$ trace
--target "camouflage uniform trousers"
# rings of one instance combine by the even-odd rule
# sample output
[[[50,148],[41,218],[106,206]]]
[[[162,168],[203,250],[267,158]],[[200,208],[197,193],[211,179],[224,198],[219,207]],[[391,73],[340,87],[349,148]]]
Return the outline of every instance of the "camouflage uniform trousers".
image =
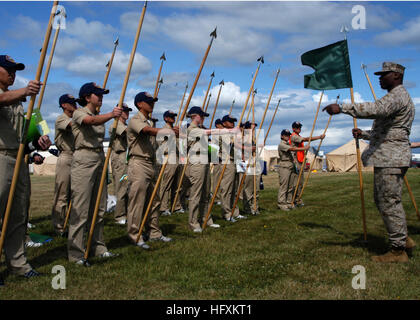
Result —
[[[389,239],[391,247],[401,248],[405,248],[407,236],[407,228],[405,212],[404,211],[401,200],[402,196],[402,188],[404,176],[408,168],[407,167],[397,168],[388,168],[374,167],[374,198],[376,206],[380,212],[389,236]]]

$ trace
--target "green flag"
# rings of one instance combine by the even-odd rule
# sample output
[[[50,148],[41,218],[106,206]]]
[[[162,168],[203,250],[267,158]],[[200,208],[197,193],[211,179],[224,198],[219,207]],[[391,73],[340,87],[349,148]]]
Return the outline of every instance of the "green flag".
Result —
[[[328,90],[353,87],[351,73],[347,40],[343,40],[324,47],[305,52],[301,57],[302,64],[312,67],[316,72],[304,76],[304,87],[307,88],[317,90]]]

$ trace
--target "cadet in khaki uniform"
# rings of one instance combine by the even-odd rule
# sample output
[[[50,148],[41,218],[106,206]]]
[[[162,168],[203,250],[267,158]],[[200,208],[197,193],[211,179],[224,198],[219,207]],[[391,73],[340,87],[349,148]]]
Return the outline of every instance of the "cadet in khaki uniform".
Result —
[[[304,158],[304,151],[294,151],[293,154],[296,168],[296,172],[292,172],[292,177],[293,185],[294,189],[298,188],[294,205],[298,207],[304,206],[303,200],[301,198],[298,202],[297,199],[302,189],[303,185],[304,177],[303,172],[298,186],[297,187],[298,176],[299,178],[299,173],[303,164]],[[289,140],[289,145],[295,148],[304,148],[304,142],[309,141],[309,137],[301,137],[300,135],[302,124],[296,121],[292,123],[292,128],[293,132]],[[319,136],[313,136],[310,140],[313,141],[326,138],[324,134]]]
[[[362,159],[364,166],[374,166],[374,197],[375,203],[381,215],[388,233],[391,250],[383,255],[371,257],[374,262],[405,262],[409,260],[405,249],[411,250],[415,245],[414,241],[408,237],[405,213],[401,202],[403,179],[411,161],[411,154],[409,142],[409,137],[413,120],[415,115],[415,107],[409,94],[403,85],[403,77],[405,68],[401,65],[391,62],[384,62],[381,70],[374,74],[379,76],[380,87],[388,91],[386,95],[375,102],[358,103],[337,105],[331,104],[324,108],[330,115],[342,113],[350,115],[357,118],[374,119],[371,130],[363,131],[357,128],[353,129],[353,137],[370,140],[369,147],[362,153]]]
[[[219,162],[217,163],[213,163],[212,178],[211,176],[212,180],[211,187],[212,193],[213,195],[219,178],[222,170],[223,166],[221,163],[221,158],[219,158]],[[221,120],[220,119],[216,119],[215,121],[215,125],[216,129],[223,129],[224,127]],[[217,204],[221,204],[220,197],[220,192],[218,192],[215,199],[215,203]]]
[[[301,147],[293,147],[289,145],[289,141],[291,134],[289,130],[285,129],[281,131],[281,140],[278,146],[278,151],[279,157],[278,161],[279,189],[278,194],[277,205],[280,210],[286,211],[290,211],[294,207],[292,203],[292,199],[294,186],[293,185],[292,176],[293,172],[296,172],[292,151],[304,151],[309,149],[309,146]]]
[[[2,224],[3,216],[5,213],[18,151],[24,122],[24,109],[22,105],[22,101],[26,101],[26,97],[37,95],[39,93],[41,82],[37,81],[29,81],[27,87],[15,90],[9,90],[7,89],[15,83],[16,71],[22,70],[26,67],[21,63],[16,63],[8,56],[0,55],[0,178],[0,224]],[[4,245],[6,264],[10,272],[28,278],[40,275],[31,266],[27,261],[25,247],[25,236],[27,228],[27,205],[29,201],[29,182],[30,180],[28,166],[22,163],[19,174],[15,191],[13,205],[10,213]],[[25,147],[25,153],[30,153],[35,149],[47,150],[51,144],[47,136],[42,137],[29,142]]]
[[[156,148],[157,150],[156,136],[158,133],[162,134],[175,132],[176,136],[179,132],[177,126],[170,130],[155,128],[149,116],[153,111],[154,105],[158,99],[152,97],[148,92],[140,92],[135,96],[134,103],[139,112],[130,119],[127,129],[128,153],[129,158],[128,169],[128,203],[127,226],[128,236],[130,240],[138,246],[144,249],[151,248],[145,243],[144,234],[140,237],[140,241],[136,243],[137,236],[145,213],[159,174],[159,167],[156,160]],[[163,235],[159,225],[159,217],[160,201],[159,192],[157,192],[155,197],[145,225],[145,234],[148,239],[169,242],[173,240]]]
[[[237,176],[235,159],[234,138],[230,137],[227,139],[222,137],[220,140],[220,153],[222,160],[222,167],[227,162],[224,174],[221,181],[220,190],[220,195],[222,211],[222,214],[225,220],[235,222],[235,219],[244,219],[245,217],[239,214],[239,209],[237,206],[231,218],[233,204],[236,196],[237,182]],[[221,120],[224,128],[232,130],[237,119],[229,116],[230,115],[225,115]],[[226,159],[226,154],[228,154],[228,158]]]
[[[74,139],[71,127],[72,116],[77,107],[75,98],[68,94],[60,96],[59,105],[63,110],[63,114],[57,117],[55,124],[55,144],[60,153],[58,157],[56,167],[54,200],[52,210],[52,222],[54,230],[58,235],[63,236],[64,232],[63,228],[67,209],[71,198],[71,179],[70,177],[71,165],[74,149]]]
[[[258,197],[259,198],[258,186],[257,185],[256,201],[257,205],[256,206],[256,211],[254,208],[254,172],[253,163],[251,163],[244,181],[243,192],[242,197],[243,195],[243,206],[245,213],[255,215],[259,215]],[[248,141],[252,136],[246,134],[250,134],[250,131],[255,129],[258,125],[257,123],[252,123],[248,121],[244,125],[245,132],[244,143],[244,147],[248,147],[248,148],[252,147],[252,150],[255,151],[255,146],[254,142],[248,144]],[[246,161],[253,161],[252,156]],[[257,184],[259,181],[257,176]],[[251,153],[248,154],[251,155]]]
[[[179,162],[178,151],[178,139],[175,139],[170,142],[176,144],[176,146],[167,146],[168,142],[167,140],[160,141],[160,147],[164,149],[164,155],[166,155],[170,152],[175,152],[175,154],[170,157],[167,165],[163,174],[161,183],[160,184],[160,196],[161,200],[160,211],[161,215],[167,216],[172,214],[170,210],[176,193],[179,180],[179,175],[181,174]],[[162,128],[172,129],[175,122],[175,118],[177,114],[169,110],[164,113],[163,118],[165,122],[165,126]],[[176,211],[173,213],[183,213],[184,211],[181,205],[180,198],[178,196],[177,202],[174,209]]]
[[[116,107],[110,112],[99,116],[98,110],[102,105],[103,94],[109,94],[109,90],[102,89],[92,82],[83,85],[80,89],[78,103],[84,108],[79,108],[73,113],[72,124],[72,130],[74,138],[75,150],[73,156],[71,170],[72,208],[69,219],[68,244],[68,258],[70,262],[75,262],[78,264],[84,264],[84,254],[85,250],[84,241],[84,234],[86,229],[90,229],[92,217],[96,202],[105,158],[103,148],[103,142],[105,134],[105,127],[104,123],[112,119],[121,115],[123,109]],[[99,208],[99,210],[93,235],[91,251],[94,256],[99,256],[102,258],[108,258],[116,255],[108,251],[104,241],[103,231],[104,225],[103,219],[106,208],[107,186],[105,183]]]
[[[125,225],[127,220],[127,208],[128,202],[127,179],[121,178],[125,175],[127,175],[127,137],[126,133],[127,125],[126,121],[129,117],[129,112],[133,110],[124,103],[123,102],[122,113],[117,124],[115,139],[112,146],[111,159],[112,174],[114,183],[114,187],[117,200],[116,206],[114,212],[114,217],[116,224]],[[112,126],[110,126],[109,131],[111,135],[112,130]]]

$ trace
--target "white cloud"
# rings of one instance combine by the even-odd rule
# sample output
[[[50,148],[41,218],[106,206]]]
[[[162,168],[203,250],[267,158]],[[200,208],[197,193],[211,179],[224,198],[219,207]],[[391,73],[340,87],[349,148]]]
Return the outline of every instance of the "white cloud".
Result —
[[[374,39],[377,44],[381,46],[386,46],[390,45],[394,47],[400,45],[411,45],[418,46],[420,42],[420,31],[419,33],[420,25],[420,16],[419,16],[411,20],[406,23],[403,28],[399,29],[395,29],[391,31],[382,33],[376,36]]]

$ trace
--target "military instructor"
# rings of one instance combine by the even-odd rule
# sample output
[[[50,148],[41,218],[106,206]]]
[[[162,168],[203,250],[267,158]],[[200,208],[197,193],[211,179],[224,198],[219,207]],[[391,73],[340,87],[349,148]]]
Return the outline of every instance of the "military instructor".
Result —
[[[374,262],[408,262],[408,257],[406,251],[415,245],[413,240],[408,237],[405,213],[401,202],[403,179],[410,164],[411,158],[409,139],[411,128],[415,113],[415,109],[412,99],[403,85],[404,67],[399,64],[391,62],[384,62],[381,70],[374,74],[379,76],[380,87],[389,93],[375,102],[356,103],[331,104],[323,108],[331,115],[344,113],[357,118],[374,119],[371,130],[364,131],[357,128],[353,129],[353,137],[370,140],[369,147],[363,152],[362,159],[364,166],[374,166],[374,197],[376,206],[380,212],[389,236],[390,246],[390,251],[383,255],[371,257]]]

